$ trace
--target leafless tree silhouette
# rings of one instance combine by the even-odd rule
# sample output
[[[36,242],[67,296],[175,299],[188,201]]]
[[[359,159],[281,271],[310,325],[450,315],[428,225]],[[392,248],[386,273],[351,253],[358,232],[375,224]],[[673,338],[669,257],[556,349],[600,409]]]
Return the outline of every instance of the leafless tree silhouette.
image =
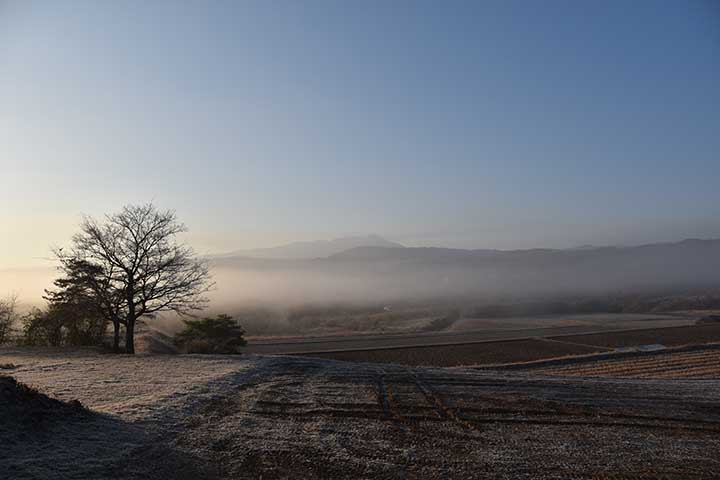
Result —
[[[204,295],[211,287],[208,264],[203,260],[198,258],[190,247],[178,242],[176,235],[187,230],[185,226],[178,222],[174,211],[159,211],[153,204],[125,206],[119,213],[106,215],[103,221],[87,216],[81,221],[80,232],[73,236],[71,249],[56,249],[55,253],[66,276],[70,278],[80,278],[94,292],[100,308],[114,326],[114,350],[118,351],[120,325],[124,325],[126,334],[125,347],[127,353],[134,353],[134,335],[137,319],[165,311],[171,311],[183,315],[202,309],[208,301]]]

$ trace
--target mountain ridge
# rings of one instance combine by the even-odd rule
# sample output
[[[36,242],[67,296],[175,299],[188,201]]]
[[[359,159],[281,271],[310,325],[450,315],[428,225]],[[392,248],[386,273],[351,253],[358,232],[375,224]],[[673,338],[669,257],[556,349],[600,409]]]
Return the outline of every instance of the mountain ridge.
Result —
[[[540,247],[524,249],[468,249],[428,246],[418,247],[402,247],[403,253],[409,255],[417,253],[438,253],[480,255],[515,256],[524,255],[553,254],[565,254],[579,256],[600,252],[616,251],[621,252],[634,252],[651,249],[678,247],[679,248],[693,246],[720,246],[720,239],[703,239],[689,238],[675,242],[660,242],[626,246],[615,245],[601,246],[584,246],[580,248],[546,248]],[[399,249],[391,247],[373,246],[367,246],[363,245],[339,252],[329,257],[338,259],[345,258],[359,257],[363,254],[382,253],[390,253]]]
[[[593,249],[468,250],[431,247],[357,247],[323,258],[289,260],[229,257],[214,261],[213,266],[229,283],[248,274],[248,291],[262,290],[258,297],[292,296],[302,301],[320,301],[328,298],[387,301],[410,299],[463,297],[474,298],[487,298],[511,295],[536,296],[611,294],[622,292],[674,291],[703,288],[720,288],[720,239],[704,240],[689,239],[680,242],[651,244],[626,247],[600,247]]]
[[[280,260],[307,259],[329,257],[338,253],[360,247],[366,247],[406,248],[398,243],[389,241],[378,235],[373,234],[365,236],[356,236],[342,237],[330,240],[299,241],[273,247],[237,250],[209,256],[214,259],[240,257],[262,259],[276,259]]]

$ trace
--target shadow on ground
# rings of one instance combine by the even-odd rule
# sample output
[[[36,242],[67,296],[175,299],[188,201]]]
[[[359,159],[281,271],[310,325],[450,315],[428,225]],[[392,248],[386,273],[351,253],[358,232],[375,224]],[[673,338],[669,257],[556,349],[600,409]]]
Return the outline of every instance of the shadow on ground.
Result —
[[[212,469],[186,453],[179,453],[173,446],[150,434],[140,425],[127,423],[116,417],[90,411],[77,402],[65,402],[51,398],[7,376],[1,376],[0,382],[0,478],[21,480],[58,478],[67,479],[182,479],[215,478]]]

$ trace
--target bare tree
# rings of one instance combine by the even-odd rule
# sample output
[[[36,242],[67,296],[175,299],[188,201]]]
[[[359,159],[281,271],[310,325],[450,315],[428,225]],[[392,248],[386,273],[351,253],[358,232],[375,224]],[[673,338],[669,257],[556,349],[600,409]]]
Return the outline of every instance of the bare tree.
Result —
[[[137,206],[127,205],[118,213],[106,216],[102,222],[86,215],[81,223],[79,233],[74,236],[69,251],[58,249],[56,254],[67,277],[80,276],[98,299],[99,307],[113,324],[115,330],[114,349],[118,347],[120,325],[124,326],[126,331],[125,348],[127,353],[134,353],[134,333],[137,320],[161,312],[172,311],[182,316],[204,308],[208,300],[203,296],[211,288],[209,270],[206,262],[196,257],[191,248],[178,242],[176,235],[187,230],[185,226],[178,222],[174,211],[160,211],[152,204]]]
[[[6,342],[10,339],[16,319],[16,313],[17,297],[13,295],[4,300],[0,300],[0,345]]]

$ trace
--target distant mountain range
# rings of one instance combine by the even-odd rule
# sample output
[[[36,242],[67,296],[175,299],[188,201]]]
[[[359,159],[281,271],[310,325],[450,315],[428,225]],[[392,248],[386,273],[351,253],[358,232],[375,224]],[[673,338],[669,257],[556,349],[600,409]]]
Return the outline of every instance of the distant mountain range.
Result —
[[[355,295],[360,299],[391,299],[457,296],[552,295],[657,291],[669,289],[705,287],[720,288],[720,240],[687,240],[675,243],[663,243],[629,247],[587,247],[570,249],[488,250],[471,250],[417,247],[403,247],[373,236],[326,242],[307,242],[261,251],[266,258],[232,255],[213,259],[213,266],[226,282],[246,275],[248,291],[254,286],[282,285],[283,291],[269,292],[274,297],[281,297],[290,292],[300,298],[340,298]],[[361,245],[346,249],[342,247],[372,241],[381,245]]]
[[[367,236],[356,236],[339,238],[332,240],[324,240],[295,242],[275,247],[240,250],[218,255],[213,255],[213,258],[238,257],[274,259],[308,259],[328,257],[358,247],[372,247],[403,248],[401,244],[389,241],[377,235],[369,235]]]
[[[720,289],[720,240],[692,240],[627,247],[585,247],[569,249],[489,250],[468,250],[443,248],[407,247],[373,235],[314,242],[298,242],[274,248],[241,250],[209,258],[217,287],[211,295],[212,304],[221,309],[256,302],[274,305],[353,301],[367,303],[450,298],[495,299],[522,297],[547,297],[572,295],[686,291],[707,288]],[[57,274],[53,269],[18,271],[0,271],[0,297],[6,292],[17,292],[25,303],[36,302]]]

